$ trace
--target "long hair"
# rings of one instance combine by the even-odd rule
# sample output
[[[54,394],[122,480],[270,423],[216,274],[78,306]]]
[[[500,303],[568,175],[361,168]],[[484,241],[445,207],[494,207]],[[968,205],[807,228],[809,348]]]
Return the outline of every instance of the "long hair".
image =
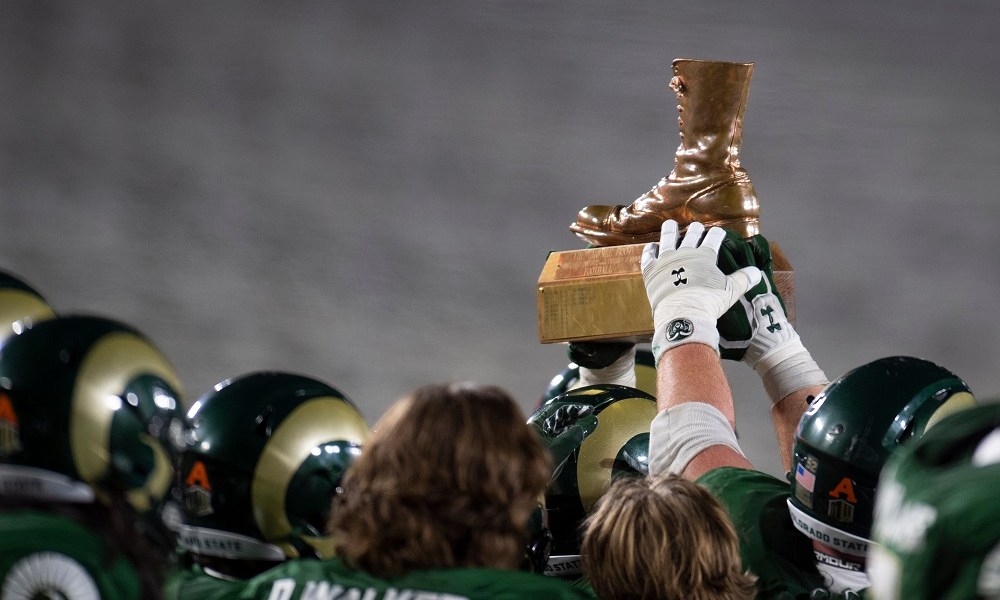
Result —
[[[393,406],[373,428],[373,434],[343,481],[343,492],[334,500],[330,528],[337,542],[338,555],[351,565],[381,577],[396,576],[412,570],[465,567],[516,568],[522,558],[528,519],[552,472],[549,455],[526,423],[522,412],[510,396],[498,387],[467,384],[438,384],[421,387]]]
[[[748,600],[756,596],[755,577],[743,571],[737,534],[725,510],[709,492],[696,484],[673,475],[655,478],[629,478],[616,481],[599,500],[585,524],[585,533],[581,550],[583,571],[601,600],[656,600],[666,598],[682,598],[696,600]]]

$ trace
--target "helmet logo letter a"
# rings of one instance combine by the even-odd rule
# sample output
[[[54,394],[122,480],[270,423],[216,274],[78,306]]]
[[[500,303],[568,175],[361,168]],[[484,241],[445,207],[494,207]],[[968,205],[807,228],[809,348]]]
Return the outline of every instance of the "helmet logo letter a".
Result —
[[[188,509],[197,516],[205,516],[213,512],[211,501],[212,489],[204,463],[200,460],[195,462],[185,479],[186,490],[185,491],[185,503]]]
[[[829,492],[829,496],[836,499],[828,502],[827,514],[834,519],[840,522],[849,523],[854,521],[855,505],[857,501],[852,482],[849,478],[845,477],[838,483],[836,487]],[[846,497],[841,498],[842,495]]]
[[[5,394],[0,394],[0,457],[4,457],[9,456],[21,450],[21,445],[19,435],[19,421],[10,401],[9,397]]]
[[[851,479],[845,476],[829,493],[830,498],[831,497],[840,499],[842,494],[846,495],[845,501],[852,504],[858,503],[856,497]]]

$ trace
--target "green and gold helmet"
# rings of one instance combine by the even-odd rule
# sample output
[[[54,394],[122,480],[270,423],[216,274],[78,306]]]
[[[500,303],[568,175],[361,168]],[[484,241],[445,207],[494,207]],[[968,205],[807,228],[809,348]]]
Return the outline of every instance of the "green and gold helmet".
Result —
[[[171,365],[150,341],[133,328],[112,320],[91,316],[70,316],[43,321],[11,337],[0,349],[0,494],[40,502],[90,502],[106,493],[122,494],[140,514],[160,508],[174,480],[174,445],[182,441],[181,385]]]
[[[656,401],[654,397],[638,389],[615,385],[596,385],[575,389],[549,400],[529,418],[528,423],[535,428],[555,457],[556,471],[545,492],[545,506],[553,542],[545,574],[569,578],[580,577],[580,527],[599,497],[606,491],[612,480],[619,477],[644,476],[648,473],[648,449],[650,424],[656,413]],[[583,431],[574,431],[575,427],[589,420]],[[571,436],[569,446],[565,444],[567,436]]]
[[[648,394],[655,396],[656,392],[656,370],[655,363],[651,350],[640,348],[636,350],[635,363],[636,388]],[[580,366],[574,362],[570,362],[565,369],[561,371],[550,381],[539,402],[539,406],[550,400],[568,392],[580,382]]]
[[[0,271],[0,344],[7,338],[28,328],[35,324],[55,317],[54,311],[41,294],[21,279],[8,272]]]
[[[1000,484],[1000,405],[994,402],[977,407],[943,420],[933,429],[889,459],[880,478],[873,530],[874,546],[869,555],[868,568],[871,584],[866,596],[880,600],[962,598],[1000,598],[1000,509],[996,497]]]
[[[801,419],[796,434],[789,510],[795,526],[808,536],[843,554],[863,559],[868,551],[877,481],[886,459],[909,439],[918,437],[948,414],[974,406],[975,400],[966,383],[949,370],[926,360],[904,356],[894,356],[870,362],[849,372],[830,384],[817,396]]]
[[[343,393],[324,383],[305,376],[280,372],[255,372],[220,383],[192,406],[188,413],[189,427],[179,469],[184,498],[183,524],[179,530],[180,544],[202,565],[231,576],[247,577],[287,558],[332,556],[334,543],[327,532],[330,506],[345,471],[355,460],[370,431],[363,416]]]

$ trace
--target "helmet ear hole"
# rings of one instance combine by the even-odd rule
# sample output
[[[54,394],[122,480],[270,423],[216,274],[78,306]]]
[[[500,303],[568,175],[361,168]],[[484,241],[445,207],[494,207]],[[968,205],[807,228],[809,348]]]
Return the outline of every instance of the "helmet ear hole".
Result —
[[[289,483],[285,501],[292,528],[302,535],[317,537],[328,535],[328,526],[332,498],[336,495],[343,475],[348,467],[360,454],[360,445],[341,442],[332,442],[317,446],[308,458],[302,463]]]
[[[117,400],[121,406],[112,419],[110,450],[112,471],[118,485],[127,491],[135,491],[133,496],[139,504],[135,508],[146,511],[167,493],[173,483],[173,473],[177,463],[179,447],[179,431],[182,414],[177,392],[161,377],[150,374],[142,374],[129,381],[124,387],[123,393]],[[142,496],[155,496],[152,503]]]

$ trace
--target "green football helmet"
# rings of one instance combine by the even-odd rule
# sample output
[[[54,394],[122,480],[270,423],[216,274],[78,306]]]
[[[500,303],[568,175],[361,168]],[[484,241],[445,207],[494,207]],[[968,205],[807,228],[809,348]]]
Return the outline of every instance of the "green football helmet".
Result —
[[[112,320],[91,316],[69,316],[40,322],[7,340],[0,350],[0,491],[5,497],[44,502],[91,502],[103,492],[121,493],[140,514],[160,509],[174,481],[175,445],[182,441],[181,385],[171,365],[149,340],[133,328]]]
[[[12,335],[19,333],[35,324],[55,317],[54,311],[41,294],[21,279],[8,272],[0,271],[0,343]]]
[[[869,556],[868,569],[872,585],[867,596],[879,600],[1000,597],[1000,506],[995,499],[1000,483],[1000,404],[994,402],[970,409],[941,421],[934,429],[889,459],[880,478],[873,530],[874,546]]]
[[[179,469],[184,499],[183,523],[179,531],[180,545],[204,567],[235,577],[248,577],[286,559],[302,557],[321,558],[332,556],[334,543],[326,529],[331,503],[344,473],[357,457],[370,432],[363,416],[345,395],[327,384],[305,376],[280,372],[255,372],[220,383],[192,406],[188,413],[189,427]]]
[[[656,371],[655,362],[651,351],[640,347],[636,351],[635,364],[636,388],[650,395],[656,396]],[[549,383],[538,404],[539,407],[546,402],[570,391],[580,381],[580,374],[579,365],[574,362],[570,362],[567,367],[558,373]]]
[[[655,397],[637,389],[614,385],[594,385],[575,389],[549,400],[527,420],[536,429],[555,456],[556,470],[545,492],[544,503],[553,540],[550,557],[544,571],[546,575],[574,578],[580,575],[580,560],[581,526],[595,503],[615,478],[648,475],[648,450],[650,423],[657,413]],[[597,422],[575,433],[573,427],[589,420]],[[565,436],[574,435],[571,446],[565,447]]]
[[[942,418],[956,411],[974,406],[975,400],[966,383],[949,370],[926,360],[904,356],[894,356],[870,362],[847,373],[827,386],[812,402],[799,423],[794,449],[794,471],[790,474],[791,494],[788,505],[794,525],[809,537],[845,554],[863,558],[868,550],[877,481],[886,459],[909,439],[918,437]]]

